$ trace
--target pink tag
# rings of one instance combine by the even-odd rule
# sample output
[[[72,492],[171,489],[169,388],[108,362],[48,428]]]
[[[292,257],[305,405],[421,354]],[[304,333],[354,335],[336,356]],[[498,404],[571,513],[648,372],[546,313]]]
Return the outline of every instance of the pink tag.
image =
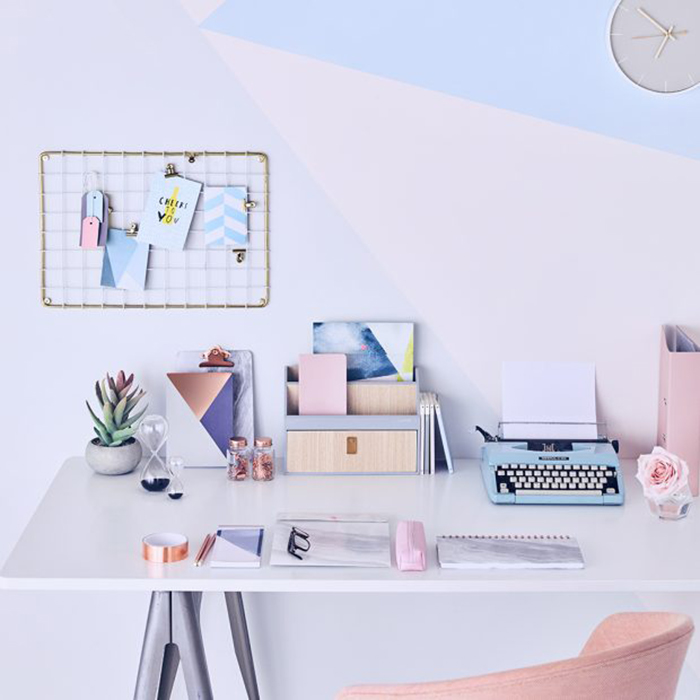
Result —
[[[98,218],[94,216],[90,216],[83,219],[81,231],[80,247],[88,249],[93,249],[98,247],[98,239],[100,226],[100,222]]]

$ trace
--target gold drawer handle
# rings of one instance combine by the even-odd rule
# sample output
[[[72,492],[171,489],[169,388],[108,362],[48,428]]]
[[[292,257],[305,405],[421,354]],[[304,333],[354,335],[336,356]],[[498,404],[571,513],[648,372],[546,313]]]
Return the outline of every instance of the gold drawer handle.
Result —
[[[357,437],[347,437],[346,444],[346,454],[351,455],[357,454],[357,445],[358,447]]]

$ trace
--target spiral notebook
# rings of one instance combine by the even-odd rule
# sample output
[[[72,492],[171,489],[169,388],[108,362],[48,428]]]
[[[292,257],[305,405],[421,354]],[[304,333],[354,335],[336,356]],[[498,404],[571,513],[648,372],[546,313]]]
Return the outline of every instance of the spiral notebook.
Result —
[[[438,560],[442,568],[461,569],[581,569],[585,566],[583,557],[576,538],[566,535],[451,535],[437,537]]]

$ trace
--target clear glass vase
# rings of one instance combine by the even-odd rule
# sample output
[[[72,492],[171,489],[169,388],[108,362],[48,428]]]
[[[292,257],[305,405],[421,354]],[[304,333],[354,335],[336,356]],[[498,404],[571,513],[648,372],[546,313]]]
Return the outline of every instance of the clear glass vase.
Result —
[[[666,520],[679,520],[685,518],[688,514],[693,499],[688,489],[658,501],[647,498],[648,505],[651,512],[660,518]]]

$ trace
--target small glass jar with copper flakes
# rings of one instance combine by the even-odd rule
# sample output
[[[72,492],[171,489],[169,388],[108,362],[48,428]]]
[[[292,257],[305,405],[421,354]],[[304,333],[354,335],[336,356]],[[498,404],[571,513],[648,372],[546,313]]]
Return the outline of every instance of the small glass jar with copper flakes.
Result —
[[[248,477],[250,470],[250,450],[247,445],[247,441],[245,437],[233,437],[229,440],[227,476],[230,481],[243,481]]]
[[[275,466],[274,465],[274,449],[272,443],[272,439],[268,437],[256,437],[254,441],[252,477],[257,481],[270,481],[274,479]]]

